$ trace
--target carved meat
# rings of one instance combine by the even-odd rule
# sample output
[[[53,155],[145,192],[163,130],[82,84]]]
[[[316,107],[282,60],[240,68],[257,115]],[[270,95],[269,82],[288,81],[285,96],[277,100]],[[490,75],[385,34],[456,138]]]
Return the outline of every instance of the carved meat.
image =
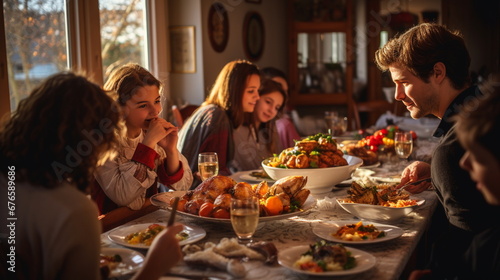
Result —
[[[350,189],[349,188],[348,193],[350,196],[351,200],[355,203],[360,203],[367,204],[378,205],[381,199],[376,188],[377,187],[364,187],[355,182],[353,182]]]
[[[209,201],[213,203],[217,196],[223,193],[227,193],[228,189],[232,188],[236,183],[232,178],[226,176],[222,176],[214,176],[204,181],[195,189],[191,199],[194,200]]]

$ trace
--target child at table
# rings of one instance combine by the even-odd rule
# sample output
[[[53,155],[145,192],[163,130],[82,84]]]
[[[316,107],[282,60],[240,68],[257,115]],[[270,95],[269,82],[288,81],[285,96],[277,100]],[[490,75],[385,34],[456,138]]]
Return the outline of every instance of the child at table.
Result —
[[[257,66],[247,60],[235,60],[226,64],[218,75],[209,95],[201,105],[186,121],[179,133],[179,139],[178,148],[187,159],[193,172],[198,172],[198,154],[204,152],[216,152],[218,156],[219,168],[219,174],[227,176],[231,174],[229,167],[234,155],[233,131],[245,122],[245,118],[249,119],[259,98],[258,90],[260,86],[260,73]],[[196,187],[201,181],[196,180],[192,187]]]
[[[100,279],[100,223],[97,218],[97,207],[87,196],[88,186],[97,165],[113,154],[112,149],[118,142],[116,131],[121,131],[123,125],[116,103],[97,85],[83,77],[66,71],[50,77],[20,102],[18,107],[6,124],[0,128],[0,205],[5,208],[0,211],[0,218],[13,227],[1,226],[0,231],[0,279],[68,279],[79,280]],[[156,279],[163,275],[183,257],[176,236],[184,227],[178,223],[157,236],[148,252],[145,263],[133,279]],[[12,204],[11,213],[7,208]],[[15,256],[13,260],[8,254]]]
[[[301,138],[289,113],[289,107],[285,101],[284,112],[276,121],[276,126],[278,134],[280,138],[281,146],[284,148],[293,147],[296,141],[300,140]],[[284,91],[288,96],[288,85],[287,78],[284,72],[276,68],[272,67],[266,67],[261,70],[261,74],[262,80],[270,79],[279,83],[280,83]]]
[[[460,166],[470,173],[472,180],[476,182],[476,187],[483,195],[488,204],[500,207],[500,146],[497,141],[500,133],[500,83],[496,82],[485,86],[485,97],[479,97],[463,109],[457,117],[456,129],[459,141],[466,151],[460,161]],[[456,263],[451,267],[442,266],[439,260],[433,259],[429,270],[419,270],[412,273],[409,280],[422,279],[498,279],[500,272],[500,227],[497,216],[491,216],[491,226],[482,232],[476,235],[462,259],[462,263]]]
[[[126,134],[119,137],[118,154],[113,160],[109,160],[102,166],[97,169],[95,176],[98,185],[93,188],[92,198],[96,201],[102,214],[106,213],[121,206],[126,206],[133,210],[137,210],[149,204],[149,197],[158,192],[158,182],[174,190],[188,190],[193,179],[187,160],[177,149],[178,133],[178,128],[159,116],[162,110],[161,99],[162,83],[149,72],[138,64],[131,63],[122,66],[112,72],[103,88],[113,93],[113,97],[119,104],[123,113],[127,129]]]
[[[234,159],[231,163],[231,171],[234,172],[257,169],[261,168],[261,163],[264,159],[280,153],[283,149],[277,131],[275,121],[277,116],[283,113],[284,103],[286,105],[287,95],[280,84],[272,80],[264,80],[259,89],[259,94],[260,98],[257,103],[251,119],[250,119],[240,126],[234,131],[235,153]]]

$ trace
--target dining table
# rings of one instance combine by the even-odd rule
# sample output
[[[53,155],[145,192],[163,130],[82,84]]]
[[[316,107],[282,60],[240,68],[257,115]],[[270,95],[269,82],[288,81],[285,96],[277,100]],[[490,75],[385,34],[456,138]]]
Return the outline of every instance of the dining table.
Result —
[[[400,237],[382,242],[363,244],[346,244],[346,248],[353,248],[361,250],[375,257],[375,265],[368,270],[357,274],[334,277],[334,279],[400,279],[406,266],[430,224],[433,213],[438,202],[435,192],[431,189],[415,195],[420,199],[426,200],[424,204],[417,207],[402,219],[391,222],[390,225],[399,227],[403,232]],[[348,184],[339,184],[330,191],[326,193],[310,195],[315,205],[307,210],[282,219],[276,219],[260,223],[253,237],[254,242],[263,241],[272,242],[279,252],[295,246],[309,245],[321,240],[313,231],[314,227],[320,224],[335,221],[339,222],[346,221],[360,221],[360,219],[347,212],[337,203],[336,198],[347,196]],[[244,265],[246,273],[245,277],[239,279],[326,279],[326,278],[293,271],[279,264],[267,265],[260,261],[244,261]],[[230,223],[206,221],[177,213],[177,222],[202,228],[206,231],[206,236],[194,244],[202,245],[207,242],[218,243],[224,238],[237,238]],[[227,272],[188,266],[182,261],[171,270],[172,275],[185,275],[184,279],[203,279],[195,277],[215,277],[206,279],[234,279]],[[162,208],[127,223],[123,226],[145,223],[158,223],[165,224],[170,216],[170,210]],[[103,248],[118,248],[122,247],[108,238],[109,231],[101,234],[101,244]],[[256,181],[242,179],[247,172],[237,172],[230,176],[237,181],[245,181],[256,185]],[[116,279],[130,279],[131,274],[117,276]],[[134,249],[146,255],[147,251],[143,249]],[[164,279],[183,279],[181,278],[169,278],[165,275]],[[372,222],[363,220],[364,224]]]

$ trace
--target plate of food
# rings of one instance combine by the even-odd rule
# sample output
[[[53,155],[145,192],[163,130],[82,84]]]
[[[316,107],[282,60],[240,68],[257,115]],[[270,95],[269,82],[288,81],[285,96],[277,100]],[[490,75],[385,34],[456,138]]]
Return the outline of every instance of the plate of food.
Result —
[[[264,170],[258,169],[256,170],[249,171],[241,175],[240,174],[240,179],[243,180],[251,182],[257,182],[266,181],[269,183],[273,183],[276,181],[269,177],[269,176]]]
[[[309,195],[308,197],[302,206],[294,212],[290,212],[271,216],[262,216],[259,218],[259,222],[264,222],[276,220],[285,219],[293,217],[307,213],[316,206],[316,199]],[[170,201],[173,197],[178,196],[182,197],[185,193],[185,191],[175,191],[173,192],[165,192],[156,194],[151,197],[151,201],[153,205],[157,206],[170,211],[171,210]],[[231,222],[229,218],[224,218],[206,217],[189,213],[184,211],[177,211],[177,215],[198,220],[221,223],[225,223],[230,224]]]
[[[372,255],[364,251],[323,240],[311,245],[301,245],[281,250],[278,254],[278,262],[283,266],[295,272],[315,276],[343,276],[356,274],[364,272],[374,267],[376,263],[376,258]],[[338,260],[338,257],[335,258],[330,254],[315,254],[312,251],[322,250],[322,252],[329,252],[334,253],[338,256],[342,254],[345,255],[341,261],[336,262],[333,260]]]
[[[118,277],[132,273],[138,271],[142,266],[145,258],[142,254],[136,251],[130,249],[122,248],[101,248],[100,259],[100,264],[101,274],[106,278],[113,278]]]
[[[401,236],[405,232],[400,228],[395,226],[376,223],[368,223],[357,220],[349,220],[347,221],[338,221],[319,224],[313,228],[313,233],[319,237],[329,241],[339,242],[347,244],[369,244],[383,242],[395,239]]]
[[[160,232],[165,229],[165,225],[161,225],[158,223],[141,223],[143,224],[125,225],[111,230],[108,234],[108,238],[113,242],[119,245],[139,249],[147,249],[150,247],[151,243],[158,234]],[[206,236],[206,231],[200,227],[184,225],[184,230],[177,234],[177,238],[181,246],[199,241]]]

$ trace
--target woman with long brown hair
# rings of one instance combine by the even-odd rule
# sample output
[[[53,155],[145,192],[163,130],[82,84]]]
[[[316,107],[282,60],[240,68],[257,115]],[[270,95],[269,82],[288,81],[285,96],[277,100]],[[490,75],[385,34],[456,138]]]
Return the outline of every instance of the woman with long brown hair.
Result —
[[[232,138],[233,131],[245,122],[245,118],[250,118],[250,115],[254,110],[256,103],[259,98],[258,90],[260,86],[260,79],[258,67],[250,62],[243,60],[235,60],[226,64],[219,74],[215,82],[209,95],[204,102],[186,121],[179,133],[179,139],[178,148],[187,159],[193,172],[198,171],[197,160],[198,154],[202,152],[215,152],[218,154],[219,166],[219,174],[224,175],[230,175],[229,162],[233,159],[234,153],[234,144]],[[192,186],[194,187],[200,182],[198,181]]]

